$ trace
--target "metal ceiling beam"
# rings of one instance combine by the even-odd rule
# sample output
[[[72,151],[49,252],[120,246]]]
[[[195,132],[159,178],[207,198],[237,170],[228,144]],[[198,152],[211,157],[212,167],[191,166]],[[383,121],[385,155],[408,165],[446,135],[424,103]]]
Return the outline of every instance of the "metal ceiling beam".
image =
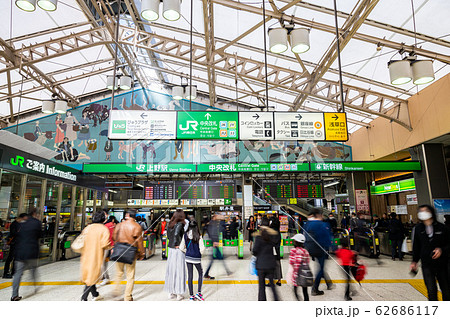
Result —
[[[204,35],[206,55],[207,70],[208,74],[209,97],[211,106],[214,106],[216,101],[215,85],[216,79],[215,73],[215,69],[216,68],[212,67],[213,63],[212,59],[215,48],[214,27],[214,6],[211,0],[203,0],[203,17],[205,34]]]
[[[86,31],[22,48],[20,52],[27,64],[36,63],[94,46],[113,43],[109,33],[104,27]],[[185,42],[121,26],[119,34],[119,44],[133,46],[152,50],[153,52],[168,56],[188,62],[190,54],[190,44]],[[350,97],[357,95],[358,99],[346,101],[346,106],[356,110],[386,118],[410,129],[409,124],[403,122],[394,116],[385,113],[395,107],[404,107],[406,101],[369,90],[363,91],[347,85],[349,92],[346,94]],[[227,73],[235,74],[234,68],[238,69],[238,74],[245,78],[260,82],[265,82],[264,63],[244,57],[225,53],[221,55],[216,53],[214,69]],[[273,65],[268,65],[268,75],[269,85],[278,87],[298,93],[306,93],[302,88],[307,82],[308,78],[296,71]],[[311,96],[333,103],[337,103],[338,82],[321,80],[324,84],[311,92]],[[193,44],[193,62],[207,68],[205,47]],[[0,73],[5,72],[12,67],[0,69]]]
[[[450,64],[450,56],[421,48],[416,48],[412,45],[407,45],[404,43],[400,43],[382,38],[361,33],[355,33],[353,39],[359,40],[365,42],[374,44],[397,50],[403,50],[406,52],[415,52],[417,55],[440,61],[447,64]],[[309,20],[294,16],[281,15],[271,11],[266,10],[266,16],[267,16],[273,19],[280,19],[282,18],[289,22],[306,27],[330,33],[335,34],[335,26],[317,22],[313,20]],[[260,15],[263,15],[262,9],[258,7],[245,4],[236,1],[228,0],[211,0],[216,3],[227,7]],[[341,34],[344,31],[340,30]]]
[[[340,51],[342,51],[359,28],[378,3],[380,0],[360,0],[341,28],[342,31],[339,35]],[[306,91],[312,91],[334,62],[338,56],[338,50],[337,41],[334,40],[328,50],[322,57],[320,61],[312,73],[312,77],[305,88]],[[301,93],[294,101],[294,110],[299,108],[306,99],[307,94]]]

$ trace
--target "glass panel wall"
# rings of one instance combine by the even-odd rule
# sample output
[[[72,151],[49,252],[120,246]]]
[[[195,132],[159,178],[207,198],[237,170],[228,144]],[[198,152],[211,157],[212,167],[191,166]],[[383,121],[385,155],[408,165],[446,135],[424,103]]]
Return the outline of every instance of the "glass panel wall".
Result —
[[[54,235],[54,231],[56,226],[56,217],[58,198],[58,188],[60,183],[48,180],[47,184],[47,188],[45,196],[45,201],[43,217],[44,223],[45,223],[44,228],[44,244],[41,248],[41,254],[44,254],[44,256],[50,256],[52,251]]]
[[[25,193],[24,212],[27,213],[33,208],[39,208],[41,203],[40,202],[41,198],[42,186],[43,179],[41,178],[36,177],[28,175],[27,178],[26,190]]]
[[[8,230],[10,222],[18,216],[19,201],[20,195],[21,184],[22,174],[11,172],[6,170],[2,170],[1,174],[0,191],[0,217],[4,224],[4,228]]]
[[[70,228],[70,220],[72,201],[72,187],[71,185],[63,184],[63,188],[61,206],[59,229],[61,231],[68,231]]]
[[[75,207],[74,224],[74,230],[81,231],[82,218],[83,200],[82,196],[84,189],[80,187],[77,187],[76,194],[76,203]]]

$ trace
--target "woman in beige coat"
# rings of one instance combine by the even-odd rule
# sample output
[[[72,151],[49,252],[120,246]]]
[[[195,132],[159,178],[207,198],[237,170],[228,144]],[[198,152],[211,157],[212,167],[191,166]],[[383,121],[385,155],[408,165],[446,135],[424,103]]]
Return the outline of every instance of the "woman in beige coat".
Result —
[[[104,250],[110,248],[110,233],[107,227],[103,224],[106,218],[104,211],[97,211],[93,217],[93,224],[86,227],[83,231],[84,235],[85,235],[83,247],[81,251],[81,280],[85,285],[84,291],[81,300],[86,302],[90,292],[94,298],[91,300],[101,300],[102,298],[96,290],[96,285],[102,278],[101,269],[104,257]]]

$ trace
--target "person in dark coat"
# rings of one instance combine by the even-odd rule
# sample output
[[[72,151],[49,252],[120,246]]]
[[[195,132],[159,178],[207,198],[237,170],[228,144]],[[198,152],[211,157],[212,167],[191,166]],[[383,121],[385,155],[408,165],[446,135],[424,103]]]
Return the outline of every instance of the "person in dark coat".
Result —
[[[337,222],[336,218],[335,218],[333,213],[329,213],[328,218],[326,221],[329,225],[329,227],[332,233],[334,234],[336,232],[337,226]]]
[[[239,224],[236,218],[237,217],[233,217],[229,227],[230,229],[230,239],[236,239],[238,238],[238,234]]]
[[[450,231],[442,224],[437,222],[435,209],[428,205],[421,205],[419,208],[418,217],[421,222],[413,230],[413,260],[410,266],[411,271],[417,272],[418,268],[418,262],[421,261],[424,281],[427,288],[429,301],[438,301],[438,293],[436,281],[438,282],[442,295],[444,301],[450,301],[450,293],[448,267],[448,262],[450,247]]]
[[[269,285],[272,290],[275,302],[279,300],[275,285],[274,284],[274,275],[277,264],[277,258],[274,254],[274,249],[277,244],[278,233],[269,227],[269,220],[266,218],[262,218],[260,229],[256,235],[253,250],[253,255],[256,256],[256,267],[258,274],[259,286],[258,297],[258,301],[266,301],[267,299],[265,289],[265,279],[269,278]]]
[[[274,214],[271,219],[269,223],[271,223],[269,227],[275,231],[277,235],[276,238],[275,242],[276,260],[276,266],[274,274],[274,279],[278,281],[275,283],[279,286],[281,286],[282,273],[281,260],[280,248],[282,239],[280,233],[280,222],[277,214]]]
[[[401,250],[402,245],[405,235],[405,231],[403,225],[399,219],[397,218],[397,214],[395,213],[391,213],[391,218],[389,222],[389,238],[391,242],[391,246],[392,260],[396,261],[395,260],[396,255],[398,254],[399,259],[403,261],[403,254]]]
[[[13,279],[13,289],[11,301],[18,301],[22,299],[19,295],[19,288],[22,276],[25,270],[31,270],[33,282],[37,282],[37,270],[40,247],[40,239],[42,236],[42,224],[40,220],[36,219],[37,214],[37,210],[34,208],[21,225],[20,230],[17,234],[16,243],[16,249],[15,258],[16,262],[15,266],[16,268]]]
[[[15,258],[16,243],[17,239],[16,238],[20,228],[21,223],[23,222],[25,217],[27,217],[27,214],[23,213],[11,223],[10,227],[10,231],[7,239],[10,247],[6,261],[5,261],[3,277],[5,279],[9,279],[13,278],[14,270],[15,272],[15,266],[14,262]],[[9,272],[11,267],[11,273]]]

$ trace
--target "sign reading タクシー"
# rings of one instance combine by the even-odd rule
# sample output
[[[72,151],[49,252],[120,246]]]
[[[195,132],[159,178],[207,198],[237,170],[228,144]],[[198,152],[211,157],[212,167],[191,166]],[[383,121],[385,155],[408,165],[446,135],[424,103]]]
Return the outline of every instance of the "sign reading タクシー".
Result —
[[[179,139],[231,139],[238,140],[238,112],[219,112],[213,111],[211,112],[178,112],[177,123],[177,132],[176,137]]]
[[[176,139],[176,124],[177,112],[173,111],[148,111],[126,110],[112,110],[110,115],[108,137],[111,139],[158,139],[163,140]]]
[[[274,133],[273,112],[239,112],[239,140],[274,140]]]
[[[324,125],[324,117],[323,113],[317,113],[279,112],[274,112],[275,136],[275,140],[325,140]]]

